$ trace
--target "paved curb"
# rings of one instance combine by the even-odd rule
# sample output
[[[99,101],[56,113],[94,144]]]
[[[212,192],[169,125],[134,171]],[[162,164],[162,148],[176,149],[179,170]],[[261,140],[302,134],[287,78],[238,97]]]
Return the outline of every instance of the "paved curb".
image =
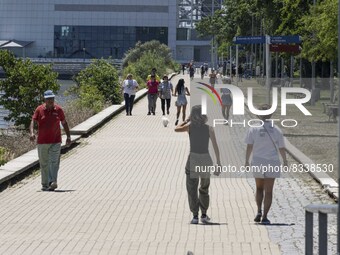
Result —
[[[326,173],[322,172],[309,172],[311,171],[307,172],[318,182],[320,183],[322,187],[330,196],[338,201],[339,196],[338,191],[338,183]],[[289,142],[287,138],[285,138],[286,150],[295,160],[301,164],[306,165],[315,165],[315,163],[308,157]],[[306,169],[305,166],[304,169]]]
[[[0,167],[0,184],[1,184],[22,173],[31,169],[35,167],[39,164],[39,161],[37,149],[34,149],[8,162],[4,165]],[[82,137],[78,135],[72,135],[71,138],[71,144],[75,143],[77,141]],[[62,135],[62,144],[61,148],[62,150],[68,147],[65,143],[66,143],[66,135]]]
[[[124,102],[123,102],[119,105],[113,105],[103,110],[97,114],[91,117],[85,121],[76,126],[70,130],[70,133],[74,135],[86,135],[94,131],[108,120],[119,113],[124,110],[125,106]],[[138,101],[146,95],[147,91],[147,89],[142,89],[137,92],[136,95],[134,102]]]

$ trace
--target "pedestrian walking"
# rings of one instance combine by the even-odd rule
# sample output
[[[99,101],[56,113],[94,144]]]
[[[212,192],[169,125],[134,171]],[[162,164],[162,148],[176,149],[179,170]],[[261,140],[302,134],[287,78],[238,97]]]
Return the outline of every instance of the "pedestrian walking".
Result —
[[[236,75],[236,67],[233,63],[232,68],[231,81],[233,81],[233,79]]]
[[[189,69],[189,71],[190,79],[193,80],[195,72],[195,69],[193,65],[191,65]]]
[[[198,224],[199,220],[198,216],[199,214],[199,210],[201,210],[201,222],[204,224],[211,222],[207,214],[207,211],[209,207],[209,200],[210,172],[203,169],[213,166],[213,162],[209,153],[209,140],[211,140],[218,165],[221,165],[220,160],[220,154],[215,135],[214,129],[206,124],[208,120],[206,116],[201,113],[202,109],[201,105],[192,106],[190,117],[180,125],[175,128],[175,132],[188,132],[190,143],[190,153],[187,160],[185,168],[186,178],[186,185],[190,210],[192,211],[193,217],[190,224]],[[198,165],[202,171],[196,171]]]
[[[205,75],[208,75],[208,63],[205,62],[204,65],[205,71]]]
[[[160,78],[158,74],[157,75],[157,70],[156,68],[152,68],[151,72],[147,77],[147,81],[151,80],[151,76],[154,76],[156,81],[160,82]]]
[[[222,102],[222,113],[223,117],[227,120],[229,119],[229,115],[230,109],[232,105],[232,101],[231,92],[229,89],[225,88],[221,88],[220,90],[222,94],[221,98]]]
[[[161,108],[164,116],[165,114],[165,105],[166,103],[167,111],[168,116],[170,112],[169,111],[171,104],[171,96],[173,93],[173,86],[171,82],[169,81],[168,76],[169,75],[164,75],[163,77],[163,81],[160,85],[159,90],[159,95],[161,99]]]
[[[150,78],[151,79],[147,82],[148,94],[148,114],[146,115],[151,115],[151,113],[155,116],[157,97],[158,97],[158,93],[159,83],[156,79],[155,75],[151,75]]]
[[[259,65],[257,65],[255,70],[255,74],[258,79],[260,76],[260,74],[261,70]]]
[[[241,63],[238,67],[238,74],[239,78],[238,76],[238,81],[242,82],[243,72],[244,71],[242,66]]]
[[[134,80],[132,74],[128,74],[126,78],[123,82],[122,86],[124,94],[125,105],[126,113],[127,116],[131,116],[134,102],[135,94],[138,87],[139,86],[136,80]]]
[[[217,74],[216,74],[214,69],[212,69],[210,74],[209,75],[209,82],[214,89],[217,79]]]
[[[205,70],[204,65],[201,65],[200,68],[201,79],[203,80],[205,72]]]
[[[175,104],[177,108],[176,120],[175,125],[177,125],[179,121],[179,117],[182,109],[182,117],[183,121],[185,120],[186,116],[186,110],[187,102],[186,95],[190,96],[190,93],[187,87],[185,87],[184,83],[185,83],[184,79],[179,79],[175,89],[175,93],[174,96],[178,96],[176,101]]]
[[[249,128],[245,141],[247,145],[246,152],[245,166],[251,169],[255,178],[256,186],[256,194],[257,214],[253,221],[265,224],[270,224],[270,221],[267,216],[272,203],[273,189],[275,178],[280,177],[280,171],[274,171],[280,168],[281,164],[279,154],[280,154],[283,160],[283,164],[287,167],[287,162],[285,150],[284,138],[282,132],[272,121],[268,121],[271,117],[271,113],[270,115],[258,116],[263,126],[253,127],[255,126]],[[262,105],[259,110],[269,110],[269,105]],[[252,160],[250,164],[250,156],[252,153]],[[262,215],[262,203],[264,207]]]
[[[41,177],[42,191],[54,191],[58,186],[58,175],[60,159],[61,143],[61,134],[60,123],[61,123],[66,133],[67,137],[66,143],[67,145],[71,144],[71,140],[69,128],[62,108],[54,102],[55,96],[51,90],[44,91],[44,97],[45,103],[37,107],[33,115],[30,127],[30,140],[35,142],[36,138],[34,131],[35,124],[37,124],[38,130],[37,147],[41,173]]]

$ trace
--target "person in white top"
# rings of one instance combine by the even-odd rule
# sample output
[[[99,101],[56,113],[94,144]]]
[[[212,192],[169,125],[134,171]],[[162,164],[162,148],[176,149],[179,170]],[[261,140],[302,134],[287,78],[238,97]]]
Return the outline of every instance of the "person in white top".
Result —
[[[283,163],[286,167],[287,163],[285,148],[284,138],[281,130],[269,120],[272,115],[267,115],[265,116],[259,116],[260,121],[264,125],[257,127],[253,127],[249,128],[245,141],[247,145],[246,154],[245,166],[250,167],[254,174],[256,185],[256,192],[257,214],[254,220],[256,222],[260,222],[264,224],[270,224],[267,215],[272,203],[272,195],[275,178],[280,177],[280,169],[281,165],[279,153],[283,159]],[[260,106],[260,110],[266,110],[270,108],[267,104]],[[252,158],[251,163],[248,162],[252,153]],[[263,216],[262,213],[262,202],[264,205]]]
[[[128,74],[126,78],[123,82],[122,86],[124,94],[125,105],[126,113],[127,116],[131,116],[132,114],[133,105],[136,91],[139,85],[138,84],[136,80],[132,79],[133,78],[132,74]]]

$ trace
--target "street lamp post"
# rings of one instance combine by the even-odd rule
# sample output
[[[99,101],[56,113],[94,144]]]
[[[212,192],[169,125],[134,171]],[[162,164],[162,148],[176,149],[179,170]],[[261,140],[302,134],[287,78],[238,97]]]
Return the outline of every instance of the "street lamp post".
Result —
[[[83,62],[85,62],[85,58],[86,48],[84,46],[83,51]]]

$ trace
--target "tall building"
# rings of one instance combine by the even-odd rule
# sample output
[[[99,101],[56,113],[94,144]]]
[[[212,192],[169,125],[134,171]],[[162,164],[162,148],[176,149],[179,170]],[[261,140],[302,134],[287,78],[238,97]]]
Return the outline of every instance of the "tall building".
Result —
[[[84,58],[99,58],[103,57],[122,58],[125,52],[139,41],[144,42],[155,39],[167,45],[171,48],[174,58],[185,63],[193,59],[197,61],[210,61],[210,38],[197,38],[194,24],[204,16],[209,15],[215,9],[220,8],[219,0],[88,0],[0,0],[0,48],[6,48],[15,52],[17,56],[36,57]]]

